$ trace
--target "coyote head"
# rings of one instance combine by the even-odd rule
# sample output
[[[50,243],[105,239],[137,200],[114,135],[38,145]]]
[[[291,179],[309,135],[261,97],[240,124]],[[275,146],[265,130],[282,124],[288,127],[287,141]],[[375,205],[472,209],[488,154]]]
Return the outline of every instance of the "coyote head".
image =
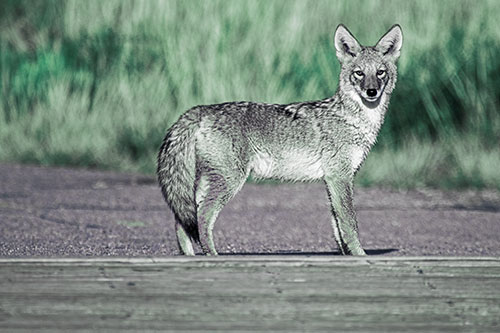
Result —
[[[346,93],[355,100],[360,100],[365,106],[373,108],[379,105],[382,96],[385,94],[389,96],[394,88],[397,76],[396,63],[399,56],[403,38],[401,29],[399,25],[394,25],[378,42],[374,47],[367,47],[360,45],[354,36],[349,32],[345,26],[341,24],[337,28],[335,34],[335,41],[336,53],[341,65],[341,70],[339,88],[340,91]]]

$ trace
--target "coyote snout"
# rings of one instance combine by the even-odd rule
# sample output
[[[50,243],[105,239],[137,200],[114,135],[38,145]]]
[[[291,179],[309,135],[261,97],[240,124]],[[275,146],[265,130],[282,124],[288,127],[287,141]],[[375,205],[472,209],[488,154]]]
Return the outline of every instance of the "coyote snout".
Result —
[[[386,82],[384,79],[386,76],[386,69],[378,69],[374,70],[370,68],[365,68],[364,70],[360,69],[355,70],[353,76],[354,76],[353,81],[355,85],[357,92],[364,100],[372,103],[377,101],[381,96],[384,90]]]
[[[163,194],[175,217],[177,241],[181,252],[187,255],[194,255],[193,241],[199,243],[204,254],[217,254],[213,238],[213,229],[217,216],[224,206],[242,187],[250,174],[256,177],[295,181],[323,179],[331,205],[333,234],[342,254],[365,255],[358,237],[357,221],[353,205],[353,179],[374,143],[383,121],[397,77],[396,64],[402,44],[402,32],[398,25],[393,26],[374,46],[362,46],[343,25],[338,25],[334,38],[336,53],[341,65],[340,80],[337,91],[333,97],[316,101],[292,103],[285,105],[244,102],[237,102],[194,107],[185,113],[168,131],[158,155],[158,178]]]

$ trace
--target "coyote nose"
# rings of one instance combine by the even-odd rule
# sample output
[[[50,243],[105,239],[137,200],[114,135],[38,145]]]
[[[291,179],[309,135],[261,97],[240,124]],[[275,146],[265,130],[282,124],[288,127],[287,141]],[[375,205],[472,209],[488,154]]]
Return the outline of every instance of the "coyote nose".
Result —
[[[369,97],[375,97],[377,94],[377,90],[375,89],[368,89],[367,92],[366,92]]]

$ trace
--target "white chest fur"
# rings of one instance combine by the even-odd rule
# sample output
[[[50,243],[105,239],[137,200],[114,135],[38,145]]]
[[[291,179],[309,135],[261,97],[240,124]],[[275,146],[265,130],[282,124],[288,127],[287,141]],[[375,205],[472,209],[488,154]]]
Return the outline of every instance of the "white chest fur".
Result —
[[[358,146],[354,146],[351,151],[351,162],[352,170],[355,171],[358,169],[364,160],[366,156],[366,153],[364,149]]]

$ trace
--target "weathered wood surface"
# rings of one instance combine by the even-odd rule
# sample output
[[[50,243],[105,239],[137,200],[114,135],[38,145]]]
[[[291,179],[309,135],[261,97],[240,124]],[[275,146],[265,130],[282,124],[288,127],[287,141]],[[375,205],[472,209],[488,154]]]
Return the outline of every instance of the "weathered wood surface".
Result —
[[[82,331],[284,331],[361,331],[365,332],[448,331],[500,332],[500,257],[458,258],[417,257],[413,258],[375,257],[362,258],[334,257],[274,256],[235,257],[223,256],[216,258],[186,258],[182,257],[131,259],[0,259],[0,332]]]

